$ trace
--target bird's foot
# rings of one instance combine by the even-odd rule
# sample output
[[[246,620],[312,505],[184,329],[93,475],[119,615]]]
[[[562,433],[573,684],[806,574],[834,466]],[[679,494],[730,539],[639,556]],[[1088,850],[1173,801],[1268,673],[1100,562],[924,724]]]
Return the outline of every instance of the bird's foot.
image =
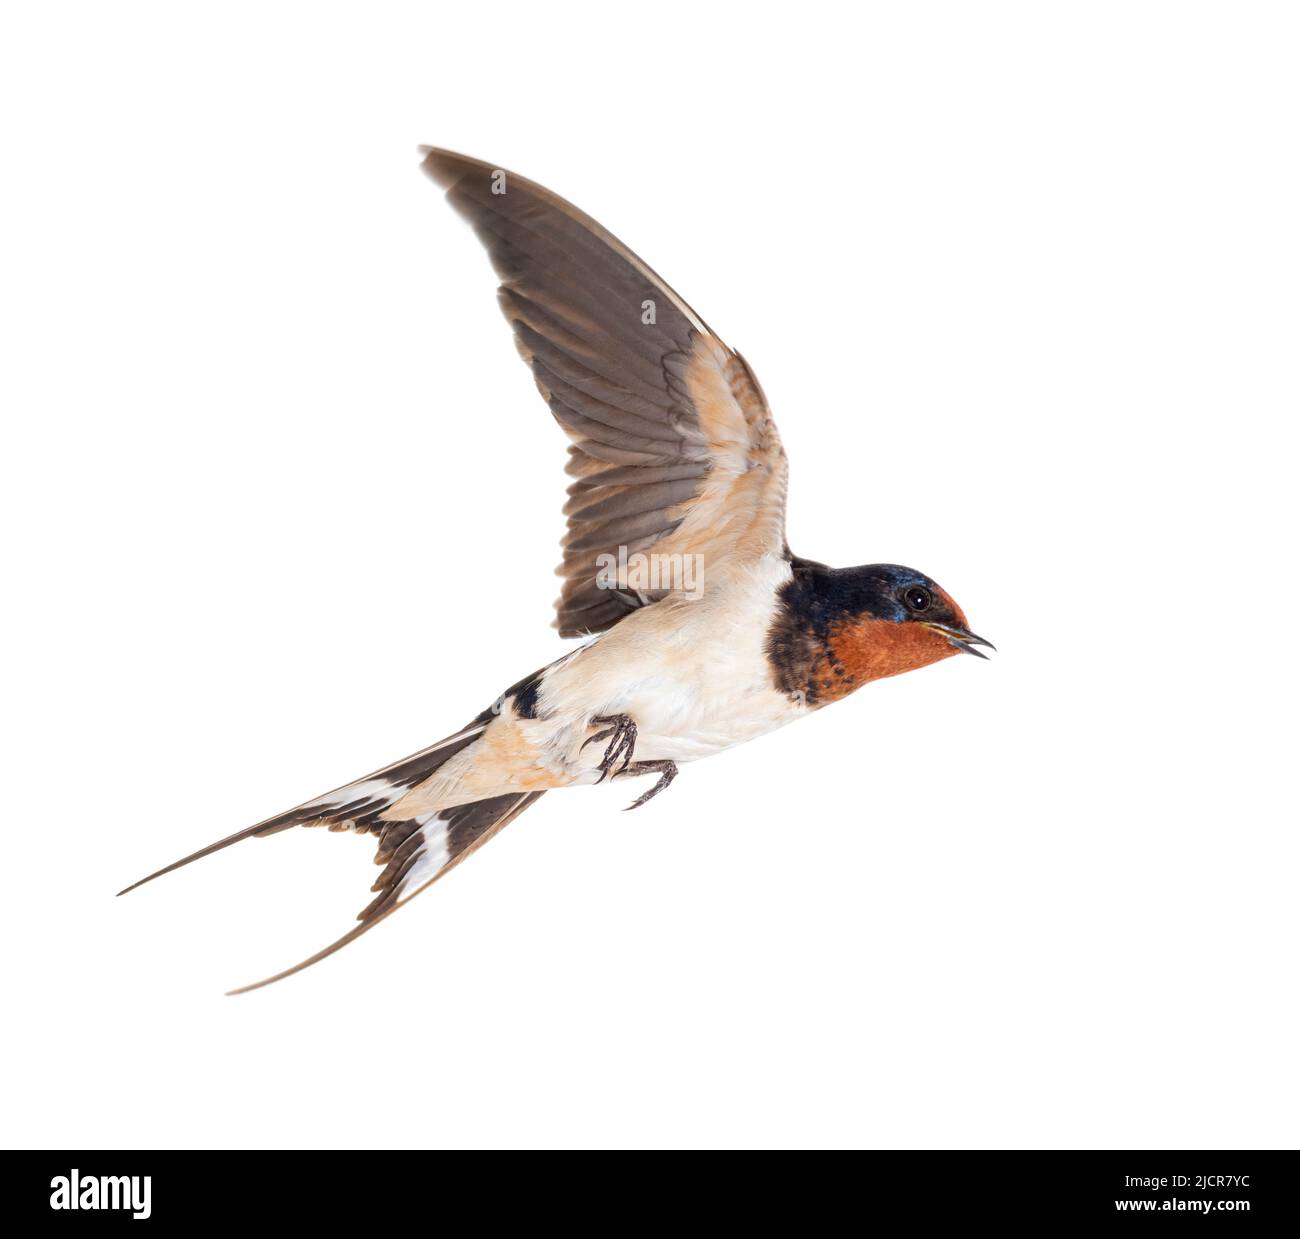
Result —
[[[606,728],[585,741],[582,747],[605,740],[609,741],[598,767],[601,773],[597,783],[624,773],[628,769],[636,743],[637,729],[635,722],[628,715],[594,716],[590,724]],[[618,770],[613,769],[622,758],[622,767]]]
[[[657,760],[626,764],[620,775],[632,776],[651,773],[659,773],[661,777],[654,785],[626,807],[625,812],[642,806],[669,786],[678,773],[678,767],[674,762],[666,760]]]

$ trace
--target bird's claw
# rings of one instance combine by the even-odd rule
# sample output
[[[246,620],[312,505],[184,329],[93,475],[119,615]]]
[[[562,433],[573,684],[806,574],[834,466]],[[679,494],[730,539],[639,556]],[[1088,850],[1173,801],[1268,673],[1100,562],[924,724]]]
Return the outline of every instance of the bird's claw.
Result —
[[[587,739],[581,747],[585,749],[587,745],[608,739],[609,741],[598,767],[601,772],[596,784],[603,782],[606,777],[612,778],[627,771],[635,748],[637,733],[636,723],[627,715],[595,716],[591,721],[593,725],[608,725],[605,729]],[[614,767],[622,757],[622,767],[616,771]]]
[[[661,776],[652,787],[627,806],[625,811],[640,807],[669,786],[678,773],[676,763],[666,760],[632,762],[637,736],[637,725],[628,715],[592,717],[591,725],[604,728],[589,738],[580,746],[584,749],[590,744],[609,741],[598,767],[600,774],[597,785],[607,778],[657,773]]]
[[[654,785],[626,807],[625,812],[642,806],[669,786],[678,773],[678,768],[673,761],[645,761],[629,766],[620,772],[631,776],[650,773],[660,773],[660,778]]]

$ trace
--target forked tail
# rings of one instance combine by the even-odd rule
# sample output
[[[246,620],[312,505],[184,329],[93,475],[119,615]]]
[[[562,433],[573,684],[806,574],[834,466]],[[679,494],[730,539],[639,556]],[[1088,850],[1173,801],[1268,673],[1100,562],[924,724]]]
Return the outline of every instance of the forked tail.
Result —
[[[384,813],[451,758],[477,741],[488,723],[478,719],[471,726],[429,748],[288,811],[230,835],[152,873],[120,891],[119,895],[247,838],[267,836],[294,826],[324,826],[331,830],[374,834],[379,839],[375,862],[385,867],[371,888],[376,897],[358,914],[358,926],[309,958],[264,980],[230,991],[231,995],[256,989],[301,971],[350,943],[421,892],[495,834],[541,796],[541,791],[502,795],[400,820],[387,820]]]

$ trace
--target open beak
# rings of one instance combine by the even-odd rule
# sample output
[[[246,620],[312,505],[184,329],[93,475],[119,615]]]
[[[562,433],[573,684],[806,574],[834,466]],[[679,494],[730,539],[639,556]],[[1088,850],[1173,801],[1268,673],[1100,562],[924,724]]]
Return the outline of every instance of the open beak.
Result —
[[[947,638],[952,645],[963,652],[984,659],[988,657],[974,647],[982,646],[992,650],[996,650],[992,643],[962,627],[934,622],[928,622],[923,626]]]

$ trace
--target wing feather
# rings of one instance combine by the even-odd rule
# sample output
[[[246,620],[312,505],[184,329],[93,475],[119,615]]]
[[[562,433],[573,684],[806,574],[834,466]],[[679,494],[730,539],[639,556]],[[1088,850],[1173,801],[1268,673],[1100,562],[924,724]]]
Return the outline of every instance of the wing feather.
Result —
[[[653,270],[590,217],[544,188],[503,169],[444,150],[423,147],[425,169],[478,234],[501,281],[499,302],[551,413],[571,439],[567,520],[556,623],[565,636],[599,632],[671,591],[632,589],[628,578],[601,576],[602,556],[646,554],[703,556],[705,579],[716,569],[784,551],[785,456],[766,402],[750,369]]]

